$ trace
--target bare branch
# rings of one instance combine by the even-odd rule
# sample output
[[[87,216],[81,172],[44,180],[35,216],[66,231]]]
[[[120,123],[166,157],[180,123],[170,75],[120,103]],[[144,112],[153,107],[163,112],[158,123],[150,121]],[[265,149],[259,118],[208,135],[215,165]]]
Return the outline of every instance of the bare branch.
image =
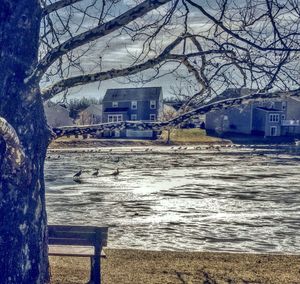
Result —
[[[71,38],[65,42],[60,45],[56,47],[46,55],[44,57],[38,64],[33,73],[27,80],[36,80],[40,81],[41,78],[45,72],[57,59],[71,51],[71,50],[107,35],[117,30],[125,25],[155,9],[162,5],[167,3],[172,0],[145,0],[145,1],[124,13],[117,17],[105,23],[78,35]]]
[[[265,46],[260,45],[239,35],[240,34],[236,33],[231,29],[226,27],[223,23],[223,22],[217,19],[212,15],[205,9],[200,5],[190,0],[184,0],[186,1],[193,6],[200,10],[203,15],[204,15],[216,25],[220,27],[227,33],[238,40],[247,44],[261,51],[279,51],[284,52],[288,50],[291,51],[295,51],[299,52],[300,48],[295,48],[289,47],[283,46],[285,47],[279,47]]]
[[[294,16],[298,13],[296,1],[283,6],[276,1],[264,0],[253,1],[247,0],[240,4],[226,0],[217,0],[206,4],[191,0],[163,0],[159,1],[147,0],[120,15],[115,15],[118,1],[93,0],[88,4],[71,6],[59,15],[56,11],[43,19],[50,17],[44,32],[42,55],[49,52],[40,62],[35,72],[36,79],[46,73],[44,77],[47,88],[41,93],[46,100],[73,87],[94,82],[123,77],[122,83],[146,83],[167,75],[174,76],[185,84],[186,105],[198,106],[214,94],[216,95],[228,87],[247,87],[260,90],[275,89],[288,90],[290,81],[295,82],[293,86],[298,85],[300,75],[295,64],[295,51],[299,49],[298,30],[299,22],[296,17],[287,17],[291,12]],[[164,38],[177,38],[182,32],[187,36],[172,52],[164,53],[166,43]],[[118,46],[118,55],[127,52],[128,57],[117,62],[108,57],[115,52]],[[194,24],[195,7],[202,13],[201,26]],[[164,9],[158,9],[153,13],[146,13],[154,9],[150,3],[158,7],[169,1],[173,2]],[[105,42],[93,41],[95,32],[95,40],[106,35]],[[75,19],[76,14],[76,28],[71,27]],[[57,0],[54,4],[68,1]],[[50,85],[51,77],[55,78]]]
[[[60,9],[76,3],[84,0],[61,0],[46,6],[43,10],[43,16],[45,16],[51,13]]]
[[[164,52],[154,59],[150,59],[144,63],[139,64],[129,67],[121,69],[113,69],[108,71],[95,73],[91,74],[78,76],[69,78],[58,82],[48,89],[42,92],[42,96],[45,101],[50,99],[57,94],[69,88],[94,82],[97,82],[115,78],[128,76],[136,74],[151,68],[168,59],[173,60],[179,60],[184,63],[187,58],[200,56],[204,54],[223,53],[231,53],[231,51],[219,50],[210,50],[201,52],[197,52],[183,55],[179,54],[171,54],[167,52],[170,51],[170,45]],[[183,38],[178,38],[172,45],[173,47],[179,43]]]
[[[175,126],[187,120],[196,115],[203,114],[207,113],[213,110],[218,110],[234,106],[239,106],[242,104],[247,104],[251,102],[259,99],[264,100],[268,100],[276,98],[299,97],[299,90],[292,92],[288,93],[284,92],[270,93],[254,93],[243,96],[237,98],[221,100],[217,102],[207,104],[197,108],[193,110],[179,115],[167,121],[159,122],[151,122],[127,121],[108,123],[104,123],[92,125],[78,126],[71,126],[56,128],[52,130],[56,134],[56,138],[64,136],[75,135],[91,134],[95,134],[100,131],[115,130],[119,130],[131,128],[142,130],[149,130],[159,131],[170,127]]]

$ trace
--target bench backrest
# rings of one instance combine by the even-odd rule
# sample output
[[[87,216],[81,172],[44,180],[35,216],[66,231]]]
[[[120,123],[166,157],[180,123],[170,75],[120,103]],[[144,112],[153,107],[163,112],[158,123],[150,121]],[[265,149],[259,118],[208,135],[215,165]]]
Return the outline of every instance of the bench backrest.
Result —
[[[108,227],[84,226],[75,226],[53,225],[48,225],[48,241],[50,245],[60,245],[89,246],[93,246],[97,249],[103,246],[107,246]]]

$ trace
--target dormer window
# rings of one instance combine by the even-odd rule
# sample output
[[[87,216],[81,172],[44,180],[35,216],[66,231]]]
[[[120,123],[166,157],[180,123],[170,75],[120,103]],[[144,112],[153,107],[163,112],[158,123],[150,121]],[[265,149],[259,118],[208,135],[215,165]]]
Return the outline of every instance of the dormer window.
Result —
[[[150,103],[150,109],[156,109],[156,101],[155,100],[151,100]]]
[[[137,109],[137,101],[131,101],[131,109]]]
[[[117,106],[118,108],[118,102],[117,101],[113,101],[112,103],[112,107],[116,108]]]

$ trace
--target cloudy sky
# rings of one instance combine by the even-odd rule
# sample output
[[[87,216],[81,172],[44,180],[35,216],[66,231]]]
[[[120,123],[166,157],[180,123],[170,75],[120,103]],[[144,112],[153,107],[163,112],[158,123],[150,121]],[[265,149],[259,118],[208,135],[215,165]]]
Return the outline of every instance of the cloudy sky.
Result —
[[[164,5],[120,29],[89,44],[72,51],[68,56],[74,60],[69,69],[68,61],[64,57],[62,66],[64,78],[81,74],[86,74],[128,67],[136,62],[140,63],[159,54],[165,47],[184,31],[184,22],[185,6],[180,2],[170,18],[166,17],[174,1]],[[42,26],[42,32],[47,31],[47,45],[55,48],[59,43],[57,36],[61,43],[72,36],[80,34],[99,24],[99,14],[104,15],[100,23],[104,23],[123,13],[142,1],[138,0],[131,0],[107,1],[102,13],[102,1],[90,0],[84,0],[73,6],[59,10],[59,14],[51,14],[51,23],[55,28],[56,34],[49,32],[49,27]],[[146,80],[156,72],[152,69],[131,78],[131,83],[125,78],[120,78],[75,88],[71,90],[72,96],[79,97],[83,96],[90,97],[99,97],[103,96],[107,88],[146,86],[162,86],[166,98],[172,93],[172,87],[176,87],[180,83],[177,77],[168,73],[176,67],[177,63],[171,62],[160,67],[159,78],[151,81]],[[226,24],[234,30],[235,26],[241,24],[235,20],[241,12],[246,17],[251,16],[251,8],[252,2],[240,0],[225,1],[229,6]],[[204,35],[211,27],[211,22],[198,10],[189,5],[188,31],[195,34]],[[200,2],[203,8],[215,15],[221,11],[216,2],[222,3],[222,0],[207,0]],[[54,65],[51,71],[53,76],[46,76],[41,87],[49,86],[59,79]],[[262,28],[266,32],[271,24],[268,20],[250,27],[249,29]],[[255,0],[258,13],[265,13],[265,1]],[[168,19],[168,23],[156,35],[151,42],[146,40],[157,31],[157,27]],[[185,67],[181,66],[176,72],[183,77],[191,78]],[[235,71],[233,75],[228,72],[229,76],[237,76],[230,78],[232,83],[241,81],[238,76],[239,72]],[[182,44],[173,52],[180,53],[182,48]],[[210,42],[206,41],[203,45],[208,50]],[[262,42],[257,42],[263,44],[269,40],[266,35]],[[248,9],[239,10],[242,5],[248,5]],[[210,30],[210,39],[215,40],[213,32]],[[187,49],[193,52],[191,45],[187,45]],[[290,12],[284,15],[292,19]],[[45,49],[41,48],[41,55],[45,54]],[[284,27],[283,19],[279,24]],[[250,37],[245,31],[245,38]],[[143,53],[143,46],[146,42],[145,48]],[[161,77],[162,73],[168,75]],[[225,33],[224,37],[229,36]],[[197,89],[191,91],[197,92]]]
[[[133,24],[128,25],[129,29],[117,31],[95,42],[87,48],[81,48],[74,51],[75,56],[84,52],[85,55],[79,59],[82,70],[73,67],[69,70],[71,75],[86,74],[92,72],[97,72],[106,70],[123,68],[132,64],[136,57],[140,55],[142,51],[142,47],[146,37],[146,33],[151,34],[157,29],[154,25],[133,38],[134,32],[130,32],[130,28],[136,28],[141,27],[147,23],[152,23],[159,19],[163,19],[171,4],[167,4],[153,11],[152,11],[144,17],[136,20]],[[132,82],[121,78],[95,83],[74,88],[70,90],[73,97],[99,97],[103,96],[107,88],[111,88],[145,86],[162,86],[166,98],[171,93],[170,86],[174,86],[176,82],[176,78],[172,75],[168,75],[149,82],[144,81],[154,72],[153,71],[147,71],[140,75],[132,77]],[[65,32],[61,22],[68,19],[71,33],[75,35],[85,31],[97,24],[97,19],[94,17],[100,14],[101,8],[101,1],[87,10],[88,16],[83,14],[82,11],[91,4],[94,0],[81,1],[76,7],[76,9],[61,9],[59,18],[55,15],[51,15],[52,19],[60,33],[61,40],[64,40],[68,38],[69,33]],[[152,50],[149,54],[150,57],[158,53],[169,43],[175,39],[183,30],[183,8],[181,3],[174,13],[166,29],[162,29],[151,45]],[[134,6],[139,1],[131,0],[121,0],[115,7],[110,9],[105,18],[104,22]],[[199,13],[195,12],[190,12],[189,19],[189,26],[192,31],[200,31],[206,27],[207,20],[201,17]],[[172,63],[164,65],[161,69],[160,74],[167,73],[179,64]],[[59,78],[56,76],[49,76],[42,84],[42,86],[49,86]],[[179,71],[185,72],[185,68],[180,68]],[[58,43],[53,43],[54,47]],[[49,42],[53,41],[50,37]],[[51,71],[55,72],[55,68]]]

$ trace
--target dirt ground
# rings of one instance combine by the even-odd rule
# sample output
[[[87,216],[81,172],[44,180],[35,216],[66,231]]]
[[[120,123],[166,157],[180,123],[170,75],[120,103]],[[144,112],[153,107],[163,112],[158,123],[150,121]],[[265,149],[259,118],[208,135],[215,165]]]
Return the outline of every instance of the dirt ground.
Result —
[[[205,284],[240,283],[246,284],[263,283],[277,284],[294,283],[292,284],[300,283],[300,255],[276,255],[223,253],[201,252],[158,252],[135,250],[122,250],[109,249],[105,250],[107,257],[102,260],[102,279],[104,284],[180,284],[201,283]],[[89,259],[85,258],[55,257],[51,257],[50,261],[51,263],[52,283],[67,284],[87,283],[89,276]]]

